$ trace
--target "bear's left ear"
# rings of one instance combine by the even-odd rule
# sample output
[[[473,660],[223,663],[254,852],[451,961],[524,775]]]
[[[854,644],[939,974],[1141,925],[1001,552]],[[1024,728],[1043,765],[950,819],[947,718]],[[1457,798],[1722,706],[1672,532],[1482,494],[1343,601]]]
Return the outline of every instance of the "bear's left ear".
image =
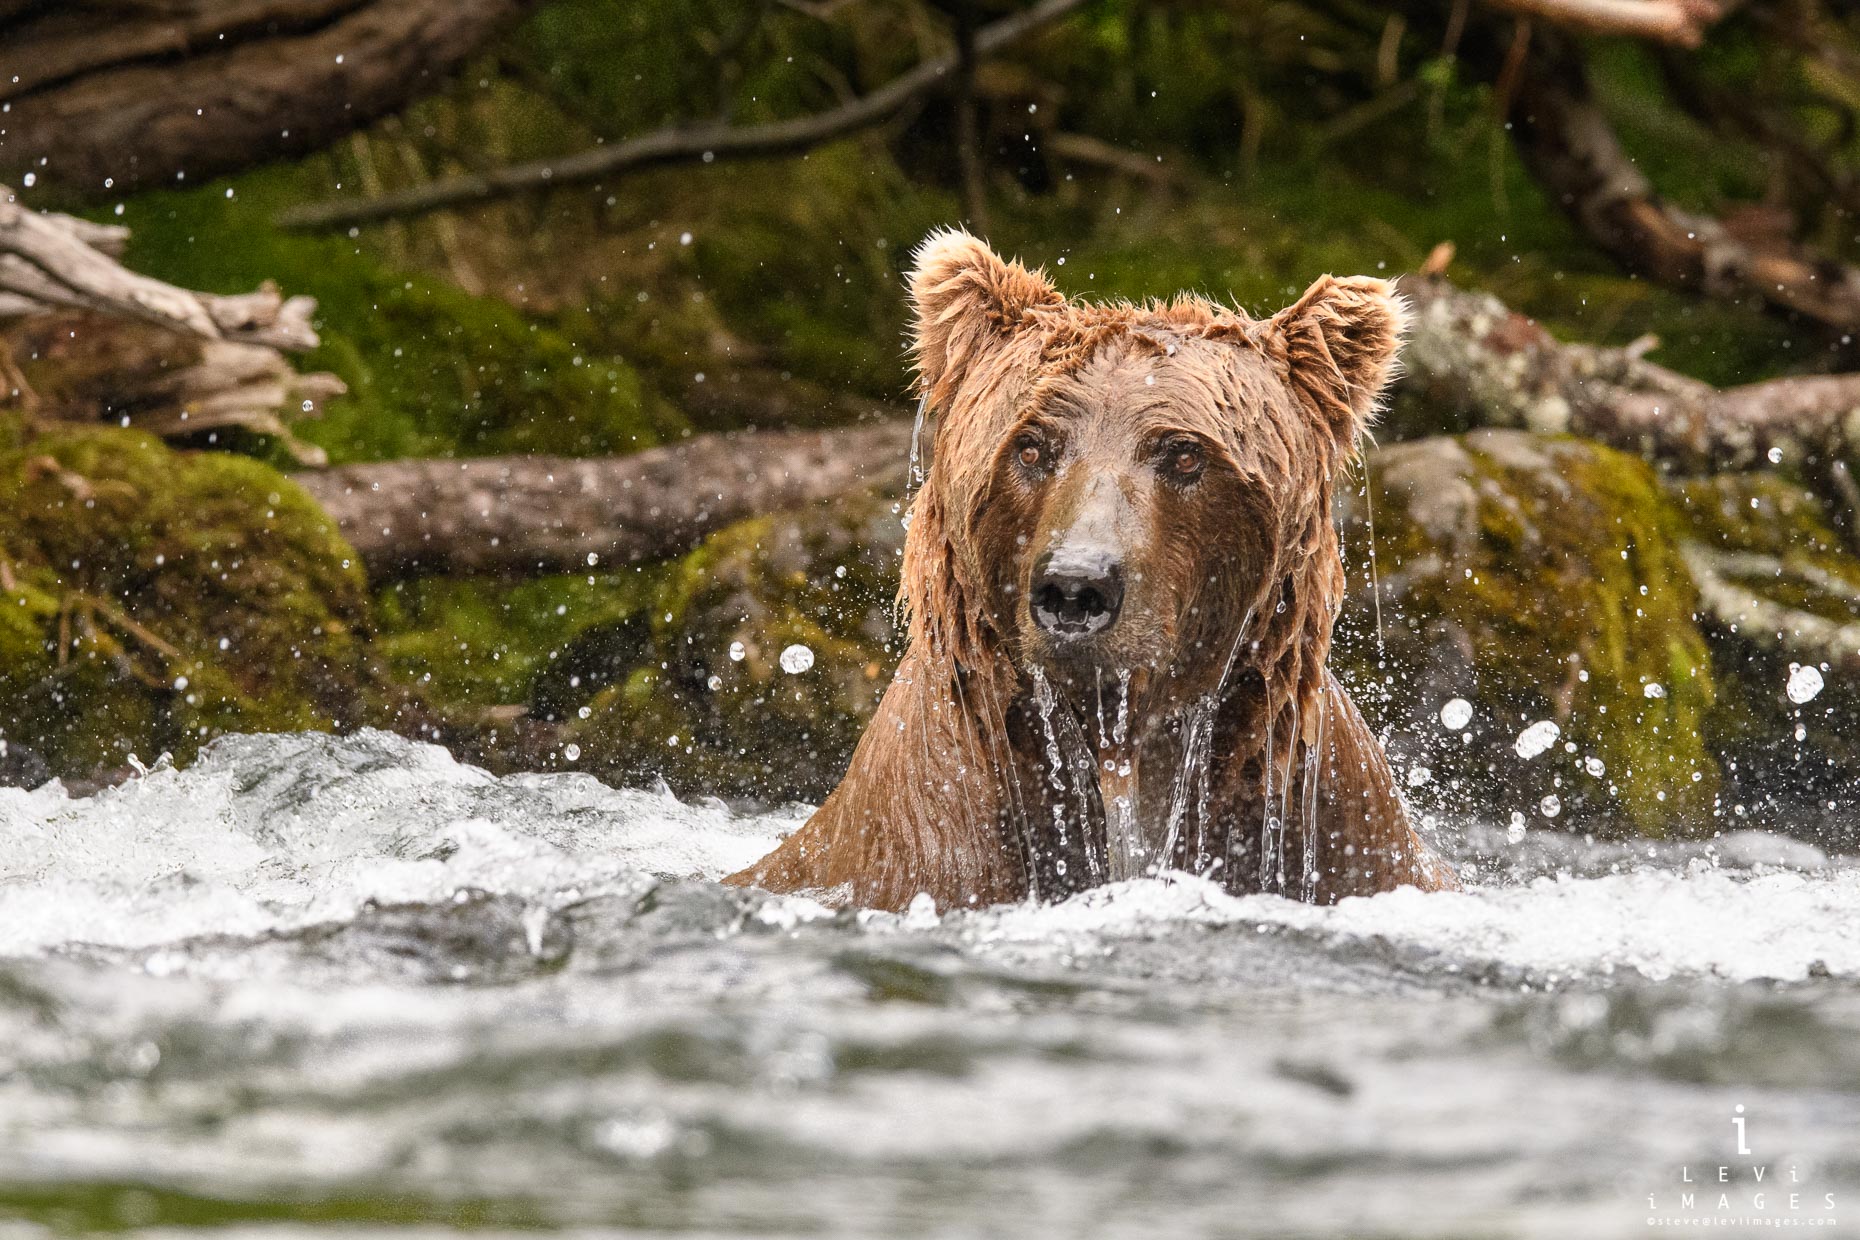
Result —
[[[909,279],[911,301],[915,312],[911,345],[919,375],[920,390],[936,405],[943,405],[979,360],[1018,327],[1025,312],[1037,306],[1060,304],[1064,299],[1043,274],[997,256],[986,243],[958,228],[933,232],[918,249]]]
[[[1392,376],[1407,321],[1406,306],[1387,281],[1370,277],[1337,278],[1327,275],[1315,281],[1296,303],[1274,315],[1267,325],[1280,344],[1291,385],[1325,419],[1347,451],[1353,451],[1358,440],[1374,419],[1381,393]]]

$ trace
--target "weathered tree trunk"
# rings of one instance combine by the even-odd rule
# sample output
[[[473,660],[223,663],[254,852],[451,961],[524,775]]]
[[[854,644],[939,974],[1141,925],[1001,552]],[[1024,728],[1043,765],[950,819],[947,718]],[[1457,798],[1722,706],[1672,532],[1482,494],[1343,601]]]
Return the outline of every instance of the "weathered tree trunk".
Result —
[[[295,479],[334,517],[376,580],[418,572],[526,574],[572,572],[668,556],[688,549],[708,533],[742,518],[834,497],[863,487],[902,485],[911,430],[903,420],[836,431],[760,432],[705,436],[619,458],[593,459],[534,457],[391,461],[295,475]]]
[[[277,158],[312,151],[435,90],[441,78],[529,6],[531,0],[163,0],[96,0],[84,5],[41,3],[0,6],[0,104],[8,108],[0,135],[0,175],[32,176],[69,197],[93,200],[137,188],[200,180]]]

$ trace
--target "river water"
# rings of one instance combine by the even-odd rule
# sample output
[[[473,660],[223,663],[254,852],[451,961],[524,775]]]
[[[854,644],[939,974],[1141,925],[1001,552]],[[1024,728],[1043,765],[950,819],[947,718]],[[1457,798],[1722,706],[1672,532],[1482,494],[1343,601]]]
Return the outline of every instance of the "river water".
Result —
[[[886,916],[725,889],[711,879],[757,857],[805,811],[755,816],[566,775],[496,778],[395,736],[230,738],[185,772],[161,768],[90,798],[0,789],[0,1236],[85,1232],[424,1235],[453,1229],[701,1236],[1633,1236],[1678,1230],[1767,1235],[1781,1221],[1823,1237],[1860,1233],[1860,865],[1780,836],[1748,831],[1707,844],[1626,846],[1452,824],[1443,845],[1476,875],[1464,894],[1394,893],[1320,909],[1272,897],[1232,898],[1192,878],[1134,880],[1051,907]]]

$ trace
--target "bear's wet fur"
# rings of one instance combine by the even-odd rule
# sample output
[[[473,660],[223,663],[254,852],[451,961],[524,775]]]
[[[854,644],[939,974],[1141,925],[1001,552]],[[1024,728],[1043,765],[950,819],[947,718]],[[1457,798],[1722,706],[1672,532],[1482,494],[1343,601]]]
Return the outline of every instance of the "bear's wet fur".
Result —
[[[1058,897],[1109,881],[1172,869],[1207,875],[1235,893],[1266,891],[1322,902],[1409,885],[1431,890],[1457,886],[1452,870],[1414,833],[1382,749],[1325,663],[1345,584],[1332,508],[1334,480],[1352,463],[1396,362],[1405,316],[1400,300],[1381,279],[1322,277],[1290,307],[1262,321],[1194,296],[1143,305],[1071,302],[1046,279],[961,231],[939,232],[920,247],[911,280],[918,387],[937,417],[930,470],[911,507],[901,587],[909,648],[840,785],[806,824],[761,861],[727,881],[867,907],[902,909],[921,891],[945,908]]]

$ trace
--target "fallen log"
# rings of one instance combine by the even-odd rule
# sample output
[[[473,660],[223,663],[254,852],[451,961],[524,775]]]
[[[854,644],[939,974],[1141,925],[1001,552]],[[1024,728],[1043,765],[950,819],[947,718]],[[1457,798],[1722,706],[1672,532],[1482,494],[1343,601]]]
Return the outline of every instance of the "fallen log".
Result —
[[[1414,311],[1399,392],[1477,424],[1581,435],[1645,457],[1681,472],[1704,473],[1766,468],[1785,463],[1798,468],[1860,458],[1860,373],[1795,376],[1720,389],[1645,360],[1645,347],[1614,348],[1557,341],[1545,328],[1490,295],[1462,290],[1438,278],[1408,277],[1400,284]]]
[[[577,459],[539,456],[370,463],[293,476],[334,518],[376,581],[418,573],[527,575],[584,571],[664,557],[687,550],[708,533],[742,518],[827,499],[865,487],[900,487],[905,475],[911,427],[902,419],[833,431],[750,432],[701,436],[619,458]]]

